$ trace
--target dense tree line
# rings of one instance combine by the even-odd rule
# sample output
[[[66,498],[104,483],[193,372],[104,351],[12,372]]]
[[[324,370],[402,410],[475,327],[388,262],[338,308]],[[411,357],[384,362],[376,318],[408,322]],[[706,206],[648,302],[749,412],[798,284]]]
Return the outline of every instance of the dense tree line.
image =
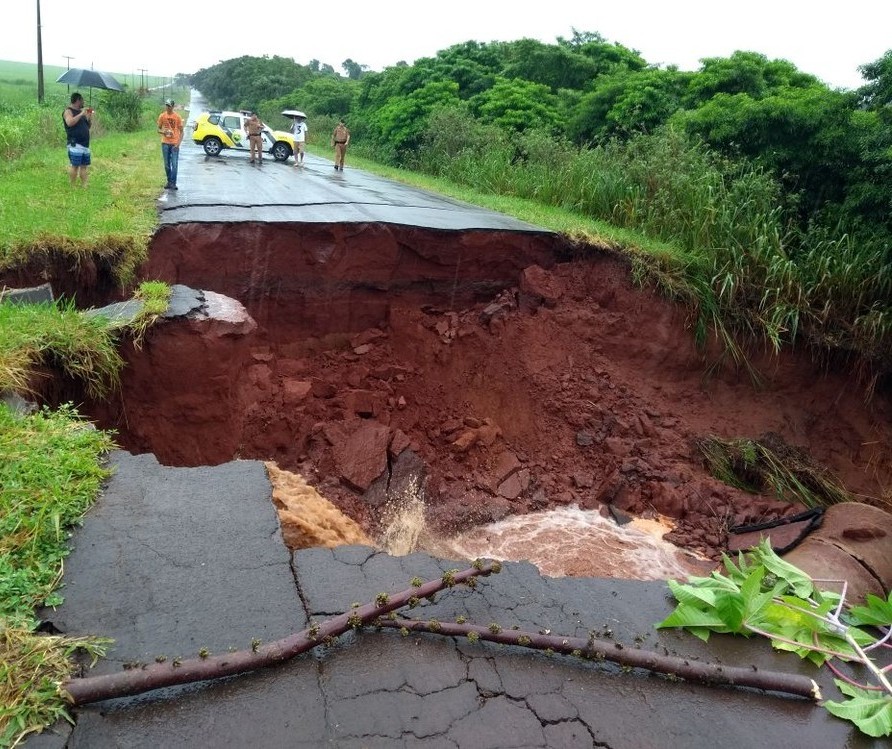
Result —
[[[768,171],[781,183],[783,205],[799,228],[819,224],[858,234],[865,241],[888,243],[892,232],[892,51],[861,68],[866,84],[856,91],[835,90],[785,60],[772,60],[753,52],[735,52],[731,57],[705,59],[696,73],[652,66],[633,50],[604,40],[599,34],[575,32],[551,45],[527,38],[510,42],[463,42],[409,65],[402,62],[377,73],[350,59],[343,61],[344,76],[315,60],[304,66],[283,57],[240,57],[194,73],[191,82],[218,106],[247,108],[274,113],[278,108],[299,107],[312,116],[345,116],[357,143],[389,164],[417,168],[425,163],[422,153],[432,140],[431,125],[451,123],[471,138],[467,123],[496,129],[508,138],[532,131],[583,149],[674,128],[729,159],[743,159]],[[517,158],[523,158],[523,148],[517,140]]]

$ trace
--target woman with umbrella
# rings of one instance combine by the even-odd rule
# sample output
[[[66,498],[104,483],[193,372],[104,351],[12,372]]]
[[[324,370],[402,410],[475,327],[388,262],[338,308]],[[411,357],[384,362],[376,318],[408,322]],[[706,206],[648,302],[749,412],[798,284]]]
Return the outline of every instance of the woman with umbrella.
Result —
[[[70,106],[63,111],[63,119],[66,132],[67,148],[70,165],[69,172],[70,182],[73,187],[79,178],[81,186],[86,188],[88,180],[88,169],[91,163],[90,140],[90,131],[93,108],[85,108],[83,98],[80,93],[76,92],[70,96]]]
[[[303,165],[306,139],[308,131],[305,113],[298,110],[285,110],[281,114],[293,118],[293,122],[291,130],[294,142],[294,156],[295,162],[294,166],[298,167]]]

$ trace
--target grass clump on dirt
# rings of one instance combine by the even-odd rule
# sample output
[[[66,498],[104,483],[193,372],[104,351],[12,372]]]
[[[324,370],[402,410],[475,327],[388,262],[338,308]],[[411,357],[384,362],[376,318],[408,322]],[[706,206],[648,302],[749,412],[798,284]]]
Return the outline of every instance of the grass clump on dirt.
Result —
[[[125,321],[121,326],[126,328],[136,346],[140,346],[148,329],[157,322],[160,316],[164,314],[168,308],[171,295],[171,289],[169,285],[160,281],[143,281],[134,293],[134,298],[141,303],[140,309],[132,320]]]
[[[92,638],[49,637],[35,633],[34,609],[39,605],[57,605],[62,599],[54,592],[60,581],[70,528],[78,523],[97,495],[109,472],[102,464],[102,458],[113,445],[111,436],[82,420],[70,405],[54,411],[46,409],[22,416],[0,402],[0,746],[12,746],[26,734],[46,726],[64,714],[64,702],[56,687],[73,669],[69,656],[77,649],[85,649],[95,657],[101,653],[103,641]]]
[[[0,747],[14,746],[30,733],[37,731],[61,719],[72,721],[57,686],[72,676],[74,669],[72,656],[87,653],[93,663],[105,654],[108,641],[102,638],[36,635],[26,629],[4,627],[0,631]]]
[[[713,476],[724,483],[754,494],[770,494],[783,501],[799,502],[809,508],[826,506],[831,504],[853,501],[852,497],[828,471],[816,465],[804,451],[788,444],[776,434],[768,433],[757,439],[723,439],[712,435],[697,441],[697,446]]]
[[[10,304],[0,304],[0,389],[24,393],[30,391],[30,380],[36,367],[43,364],[50,365],[83,382],[90,394],[99,397],[105,395],[116,385],[123,362],[107,319],[101,316],[88,316],[75,309],[72,303]]]

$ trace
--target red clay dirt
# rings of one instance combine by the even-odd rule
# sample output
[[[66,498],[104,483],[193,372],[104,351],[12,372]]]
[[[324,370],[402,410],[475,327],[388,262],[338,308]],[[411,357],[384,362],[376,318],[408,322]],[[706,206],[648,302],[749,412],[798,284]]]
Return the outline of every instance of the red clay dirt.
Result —
[[[803,507],[738,491],[710,477],[694,442],[705,436],[757,438],[770,431],[828,469],[861,501],[878,502],[892,483],[892,406],[888,392],[878,392],[868,404],[848,374],[819,371],[802,352],[753,357],[764,381],[757,390],[746,373],[723,369],[706,374],[717,353],[696,348],[685,310],[631,283],[626,262],[606,252],[575,260],[550,237],[532,235],[446,236],[377,226],[333,228],[238,227],[168,227],[157,234],[144,275],[238,298],[250,314],[232,312],[227,319],[171,321],[151,329],[139,350],[128,345],[120,401],[88,406],[100,426],[117,428],[122,446],[135,452],[150,451],[170,465],[214,464],[241,457],[276,461],[280,467],[299,473],[369,532],[377,528],[391,499],[420,480],[432,528],[447,532],[511,515],[574,503],[584,508],[607,507],[640,515],[663,514],[678,520],[669,541],[714,556],[725,546],[727,528],[799,512]]]

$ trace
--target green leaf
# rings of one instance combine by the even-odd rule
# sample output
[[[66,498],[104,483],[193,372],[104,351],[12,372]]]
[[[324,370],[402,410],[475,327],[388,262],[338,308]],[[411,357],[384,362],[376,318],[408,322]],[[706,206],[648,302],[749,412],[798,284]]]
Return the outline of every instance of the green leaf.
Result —
[[[697,587],[689,585],[680,584],[670,579],[668,582],[670,589],[677,600],[681,603],[689,604],[704,603],[710,606],[715,606],[715,592],[709,588]]]
[[[807,598],[813,595],[815,589],[814,584],[810,577],[798,568],[778,556],[771,547],[768,539],[764,539],[754,551],[754,557],[779,579],[784,580],[798,597]]]
[[[826,701],[822,704],[830,713],[840,718],[851,721],[864,733],[875,738],[892,735],[892,697],[884,692],[871,692],[855,687],[840,680],[834,680],[841,692],[851,698],[843,702]]]
[[[887,601],[871,593],[866,596],[866,606],[855,606],[850,609],[850,620],[855,624],[859,624],[877,626],[892,626],[892,591],[890,591]]]
[[[727,629],[731,632],[738,633],[742,632],[742,627],[746,605],[746,602],[742,594],[736,594],[728,593],[717,600],[715,608],[717,614],[721,619]]]
[[[741,586],[741,593],[746,600],[751,600],[761,592],[761,584],[765,574],[765,567],[759,566],[747,575]]]
[[[700,609],[680,603],[673,612],[655,627],[659,628],[680,627],[684,628],[699,627],[708,627],[717,628],[716,631],[725,631],[725,621],[714,611]]]

